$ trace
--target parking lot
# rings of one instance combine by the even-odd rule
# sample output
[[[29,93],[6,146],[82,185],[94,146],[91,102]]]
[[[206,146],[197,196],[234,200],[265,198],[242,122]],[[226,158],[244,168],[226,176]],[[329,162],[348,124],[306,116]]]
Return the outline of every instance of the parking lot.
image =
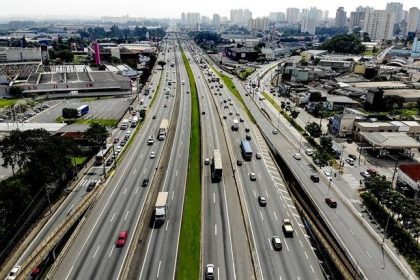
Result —
[[[78,99],[62,100],[39,113],[34,116],[27,121],[31,122],[46,123],[55,122],[58,117],[62,116],[62,112],[63,108],[74,108],[76,109],[82,105],[89,105],[89,112],[81,118],[86,119],[120,119],[127,110],[130,104],[132,99],[122,98],[105,98],[103,99]]]

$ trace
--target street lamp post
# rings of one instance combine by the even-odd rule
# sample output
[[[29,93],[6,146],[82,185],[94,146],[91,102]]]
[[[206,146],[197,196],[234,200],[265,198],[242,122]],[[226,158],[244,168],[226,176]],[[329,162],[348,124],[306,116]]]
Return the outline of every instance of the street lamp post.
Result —
[[[330,191],[331,181],[332,183],[332,178],[329,178],[328,188],[327,195],[328,196]]]

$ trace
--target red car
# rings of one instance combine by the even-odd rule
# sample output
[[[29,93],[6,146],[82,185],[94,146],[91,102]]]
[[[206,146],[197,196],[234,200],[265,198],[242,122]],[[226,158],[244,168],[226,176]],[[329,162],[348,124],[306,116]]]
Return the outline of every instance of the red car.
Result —
[[[121,232],[120,233],[118,239],[116,241],[116,247],[122,247],[124,246],[127,239],[128,233],[125,231]]]
[[[113,143],[115,144],[119,142],[119,138],[114,138]]]
[[[376,170],[372,168],[368,168],[367,171],[371,176],[373,176],[377,174],[377,171]]]
[[[38,267],[35,267],[32,271],[30,275],[31,277],[35,277],[39,275],[41,271],[42,270]]]

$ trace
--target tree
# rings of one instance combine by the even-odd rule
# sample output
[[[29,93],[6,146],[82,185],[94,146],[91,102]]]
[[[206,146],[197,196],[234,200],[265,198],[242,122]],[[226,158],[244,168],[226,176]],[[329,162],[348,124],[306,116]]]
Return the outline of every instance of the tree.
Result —
[[[78,113],[77,109],[71,108],[63,108],[62,111],[62,117],[67,119],[71,119],[76,118],[78,117]]]
[[[161,65],[162,70],[163,68],[166,64],[166,62],[161,60],[157,62],[160,67]]]
[[[385,200],[384,199],[388,192],[388,191],[391,187],[391,182],[386,180],[386,176],[371,176],[371,177],[365,179],[365,186],[368,191],[369,191],[377,198],[379,202],[384,204]]]
[[[322,131],[320,125],[315,122],[314,122],[307,124],[305,128],[307,132],[312,136],[310,137],[316,138],[320,137],[322,133]]]
[[[14,86],[10,87],[9,93],[13,96],[18,97],[18,98],[22,97],[23,92],[23,88],[18,86]]]
[[[87,140],[94,146],[96,147],[100,147],[104,145],[106,140],[109,135],[109,133],[106,129],[106,127],[98,123],[93,122],[90,126],[85,132],[84,135]]]
[[[320,145],[322,149],[323,150],[327,152],[327,153],[331,153],[332,151],[333,144],[332,143],[332,138],[326,135],[325,135],[320,138]]]
[[[325,100],[322,95],[321,92],[311,92],[309,97],[309,101],[312,102],[320,102]]]
[[[322,44],[321,49],[326,49],[330,52],[350,54],[358,54],[362,53],[365,49],[360,38],[354,34],[345,34],[343,35],[338,35],[328,40]]]

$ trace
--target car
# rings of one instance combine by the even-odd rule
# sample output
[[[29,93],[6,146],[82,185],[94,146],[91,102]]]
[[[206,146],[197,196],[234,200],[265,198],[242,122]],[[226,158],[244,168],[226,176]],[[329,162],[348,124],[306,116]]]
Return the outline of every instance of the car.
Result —
[[[40,273],[41,272],[41,268],[39,267],[35,267],[32,271],[30,275],[32,278],[36,278]]]
[[[354,164],[354,160],[350,158],[348,158],[345,160],[349,165],[353,166]]]
[[[121,146],[125,146],[126,142],[125,140],[122,140],[120,143]]]
[[[224,109],[225,109],[229,108],[228,105],[224,105]]]
[[[327,170],[326,168],[324,171],[325,176],[329,179],[330,179],[331,181],[332,177],[331,171]]]
[[[13,280],[17,278],[17,275],[20,270],[21,270],[21,266],[16,266],[12,268],[7,277],[6,280]]]
[[[245,138],[246,138],[246,140],[250,141],[251,139],[251,137],[248,133]]]
[[[167,104],[164,104],[164,108],[167,108]]]
[[[156,155],[155,152],[151,152],[150,154],[150,158],[153,159],[157,156]]]
[[[205,272],[205,279],[209,280],[213,280],[214,278],[214,265],[212,264],[207,264]]]
[[[232,101],[232,100],[229,96],[228,101]]]
[[[229,105],[233,106],[233,102],[229,102]]]
[[[248,133],[250,132],[250,129],[249,128],[245,128],[245,132]]]
[[[233,115],[233,112],[231,111],[229,111],[229,115]]]
[[[352,144],[353,142],[354,141],[350,138],[347,138],[346,141],[347,143]]]
[[[120,139],[117,137],[115,138],[114,138],[113,142],[114,144],[118,143]]]
[[[244,122],[244,119],[242,118],[239,119],[240,122]]]
[[[205,165],[209,165],[210,163],[210,159],[208,158],[206,158],[204,162]]]
[[[276,129],[275,129],[271,132],[275,135],[279,134],[278,133],[278,130]]]
[[[271,240],[272,244],[274,250],[278,251],[282,250],[282,245],[281,238],[278,236],[273,236]]]
[[[259,204],[261,207],[265,207],[267,203],[267,200],[265,196],[258,196],[258,200]]]
[[[91,191],[96,187],[97,183],[95,180],[94,182],[90,182],[87,188],[86,187],[86,192],[90,192]]]
[[[361,171],[360,174],[361,176],[365,178],[369,178],[370,176],[369,172],[365,171]]]
[[[153,114],[152,119],[156,119],[157,117],[158,116],[154,115]]]
[[[301,154],[299,153],[294,153],[293,156],[296,160],[301,160]]]
[[[154,138],[152,134],[148,139],[147,142],[148,145],[153,145],[154,141]]]
[[[310,148],[306,148],[305,151],[305,153],[309,156],[313,155],[314,154],[314,150]]]
[[[240,113],[238,112],[237,111],[236,116],[240,116]]]
[[[129,234],[125,231],[121,231],[116,241],[116,247],[123,247],[125,245],[128,235]]]
[[[261,153],[259,152],[256,153],[256,158],[259,159],[263,158],[262,157]]]
[[[377,175],[378,173],[375,169],[371,168],[368,168],[367,171],[371,176]]]
[[[337,203],[336,200],[330,197],[326,197],[325,200],[326,204],[330,206],[331,208],[335,208],[337,207]]]
[[[357,158],[356,155],[352,154],[349,154],[348,157],[354,160],[358,159]]]
[[[202,111],[202,115],[205,115],[205,111]]]
[[[112,157],[110,158],[106,161],[106,166],[111,166],[113,162],[114,161]]]
[[[256,174],[252,172],[250,174],[249,172],[249,177],[251,181],[256,181]]]
[[[237,162],[238,167],[239,166],[242,166],[243,165],[243,161],[238,159]]]
[[[224,114],[223,119],[227,119],[227,116],[225,115]]]
[[[142,187],[147,187],[149,183],[149,179],[147,178],[145,178],[142,183]]]
[[[315,174],[312,174],[310,177],[313,182],[318,183],[320,180],[319,176]]]

